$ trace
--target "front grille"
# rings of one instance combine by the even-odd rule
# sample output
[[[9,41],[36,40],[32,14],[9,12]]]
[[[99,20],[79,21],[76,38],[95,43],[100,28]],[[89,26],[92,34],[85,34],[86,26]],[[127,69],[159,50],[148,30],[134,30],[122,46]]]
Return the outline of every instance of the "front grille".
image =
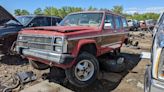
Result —
[[[46,50],[50,50],[48,51],[52,50],[52,46],[50,45],[44,44],[40,45],[42,44],[37,44],[24,42],[17,42],[17,46],[19,46],[29,48],[39,49]]]
[[[37,36],[39,37],[31,36],[21,36],[21,40],[24,41],[32,42],[39,43],[47,43],[51,44],[52,38],[53,37],[43,37]]]
[[[49,50],[49,51],[53,50],[52,42],[53,38],[51,37],[37,36],[29,36],[19,35],[18,38],[17,42],[17,46],[28,48],[31,48],[45,50]]]

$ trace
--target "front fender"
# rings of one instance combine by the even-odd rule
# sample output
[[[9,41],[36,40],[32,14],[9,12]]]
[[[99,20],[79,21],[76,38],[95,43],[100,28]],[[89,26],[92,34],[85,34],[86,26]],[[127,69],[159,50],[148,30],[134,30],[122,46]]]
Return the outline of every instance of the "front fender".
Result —
[[[79,40],[72,52],[72,55],[76,57],[77,57],[78,54],[82,46],[83,46],[87,44],[95,44],[97,49],[98,49],[97,44],[96,46],[96,41],[91,39],[82,39],[84,40]]]

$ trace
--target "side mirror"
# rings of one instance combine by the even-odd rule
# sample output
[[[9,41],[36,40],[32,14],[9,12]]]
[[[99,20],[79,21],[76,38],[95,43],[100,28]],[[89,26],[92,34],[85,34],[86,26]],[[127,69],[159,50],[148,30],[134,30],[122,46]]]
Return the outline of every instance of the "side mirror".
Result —
[[[106,22],[105,24],[104,22],[104,29],[108,29],[112,28],[112,24],[110,22]]]

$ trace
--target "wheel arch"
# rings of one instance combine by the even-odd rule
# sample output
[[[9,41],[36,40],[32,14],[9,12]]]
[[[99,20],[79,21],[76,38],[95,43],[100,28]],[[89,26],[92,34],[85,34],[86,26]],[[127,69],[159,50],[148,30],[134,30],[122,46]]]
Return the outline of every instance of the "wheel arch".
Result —
[[[95,56],[97,56],[98,50],[98,48],[95,40],[79,40],[77,44],[72,53],[74,56],[78,56],[82,51],[85,51],[94,55]]]

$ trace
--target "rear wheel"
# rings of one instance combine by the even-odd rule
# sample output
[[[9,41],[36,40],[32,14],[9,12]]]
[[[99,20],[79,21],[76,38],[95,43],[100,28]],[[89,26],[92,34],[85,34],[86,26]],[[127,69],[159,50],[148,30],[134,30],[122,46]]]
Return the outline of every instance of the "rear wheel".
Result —
[[[38,70],[44,70],[49,68],[49,65],[36,61],[30,60],[29,62],[33,68],[37,69]]]
[[[67,79],[68,77],[69,82],[75,86],[80,87],[84,87],[89,85],[93,83],[96,79],[99,72],[99,64],[97,59],[91,54],[86,52],[82,52],[78,57],[76,63],[72,68],[68,69],[64,72],[66,72]]]

